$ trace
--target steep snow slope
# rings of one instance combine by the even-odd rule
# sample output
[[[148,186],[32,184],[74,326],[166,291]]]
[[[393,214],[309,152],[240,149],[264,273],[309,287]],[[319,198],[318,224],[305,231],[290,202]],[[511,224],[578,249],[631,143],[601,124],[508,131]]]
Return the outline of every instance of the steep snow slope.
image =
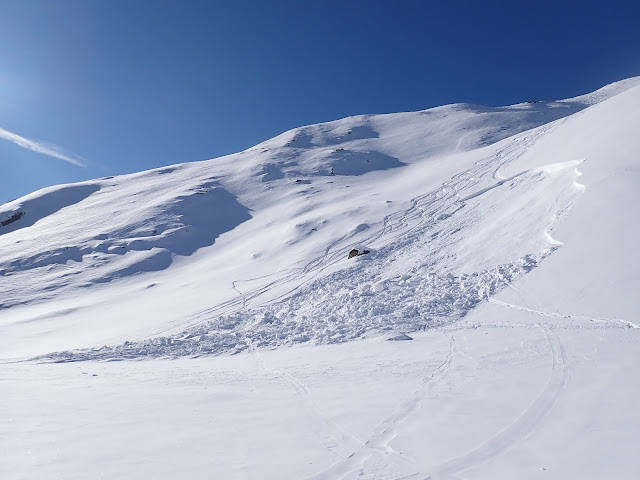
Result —
[[[27,356],[55,350],[142,340],[204,324],[198,331],[213,335],[205,352],[245,349],[251,340],[269,344],[306,340],[337,341],[358,336],[383,326],[410,330],[463,315],[483,297],[515,275],[534,266],[552,245],[540,233],[540,225],[550,225],[553,213],[568,208],[580,191],[570,189],[572,168],[521,169],[504,178],[498,169],[524,153],[536,140],[558,127],[555,121],[638,83],[632,79],[573,100],[519,104],[512,107],[490,108],[458,104],[415,113],[355,117],[293,130],[239,154],[195,164],[183,164],[136,174],[46,189],[0,207],[0,220],[20,218],[0,228],[0,317],[4,334],[13,339],[3,356]],[[513,228],[523,239],[514,248],[496,249],[491,244],[506,219],[514,223],[513,212],[530,203],[530,195],[538,200]],[[241,334],[254,319],[246,308],[261,308],[259,315],[292,318],[293,325],[269,330],[248,341]],[[354,246],[366,247],[374,254],[347,263],[346,254]],[[475,204],[494,202],[498,211],[486,219]],[[302,292],[283,306],[264,306],[302,288]],[[397,310],[396,295],[412,298],[410,311]],[[359,297],[326,306],[325,295]],[[357,328],[342,329],[345,315],[361,319]],[[489,190],[504,183],[513,186],[507,196]],[[165,353],[192,354],[197,346]],[[470,276],[470,280],[453,279],[446,274]]]
[[[44,190],[0,207],[0,332],[3,337],[0,416],[0,478],[102,478],[500,479],[635,479],[640,475],[638,385],[640,342],[637,295],[639,171],[640,79],[630,79],[574,99],[497,108],[455,105],[414,113],[358,117],[296,129],[234,156]],[[370,254],[346,259],[352,247],[370,250]],[[403,331],[414,340],[386,342]]]

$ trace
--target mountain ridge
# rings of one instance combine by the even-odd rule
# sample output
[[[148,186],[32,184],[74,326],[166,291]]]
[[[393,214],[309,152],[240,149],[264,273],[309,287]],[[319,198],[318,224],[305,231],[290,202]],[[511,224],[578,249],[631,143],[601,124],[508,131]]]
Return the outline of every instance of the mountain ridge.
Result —
[[[94,310],[111,295],[129,308],[137,303],[126,293],[129,288],[142,298],[154,298],[158,289],[173,302],[170,328],[159,328],[152,318],[167,315],[151,309],[141,333],[123,326],[124,335],[102,341],[142,341],[219,320],[218,315],[237,315],[242,308],[265,308],[320,277],[354,267],[343,260],[352,246],[373,250],[364,263],[381,258],[380,250],[412,233],[435,235],[434,218],[445,225],[468,202],[479,196],[490,197],[503,185],[533,182],[542,175],[567,176],[569,184],[577,177],[577,163],[557,163],[558,167],[505,170],[537,142],[579,112],[621,94],[640,83],[640,77],[609,85],[593,93],[562,101],[518,104],[510,107],[483,107],[455,104],[418,112],[380,115],[364,115],[293,129],[240,153],[206,161],[175,165],[128,175],[45,189],[0,207],[0,221],[22,212],[25,216],[0,230],[4,255],[0,267],[2,298],[0,313],[18,309],[17,318],[25,318],[52,302],[52,314],[35,315],[43,325],[62,315],[75,330],[85,309]],[[552,222],[548,221],[544,236],[505,256],[487,250],[484,262],[477,259],[478,244],[491,243],[497,225],[474,237],[462,236],[457,218],[449,229],[453,232],[445,247],[437,242],[428,265],[436,277],[437,288],[447,284],[439,275],[485,275],[492,269],[504,270],[505,281],[535,265],[559,246],[551,236]],[[390,321],[388,312],[378,315],[373,323],[348,333],[344,338],[357,338],[379,328],[424,328],[463,316],[486,296],[477,290],[496,291],[497,286],[476,285],[473,295],[455,282],[440,291],[425,277],[415,281],[427,284],[425,295],[451,296],[450,288],[458,291],[449,302],[467,304],[433,320],[434,305],[418,310],[420,322]],[[296,325],[304,333],[287,335],[284,342],[343,338],[335,333],[319,337]],[[414,267],[402,263],[387,268],[403,276]],[[567,210],[578,194],[573,192],[560,201],[560,210]],[[526,208],[527,195],[504,215]],[[212,289],[216,292],[212,301],[195,298]],[[175,300],[176,293],[191,289],[187,301]],[[247,348],[247,342],[235,335],[236,349]],[[238,287],[244,283],[254,285],[249,294]],[[166,274],[170,270],[183,278],[177,282]],[[20,227],[30,228],[30,235],[21,236]],[[202,278],[203,286],[184,278]],[[450,251],[451,242],[459,246],[456,254]],[[198,306],[179,309],[182,302]],[[281,251],[292,259],[283,262]],[[297,310],[286,315],[304,316]],[[270,278],[262,284],[254,278]]]

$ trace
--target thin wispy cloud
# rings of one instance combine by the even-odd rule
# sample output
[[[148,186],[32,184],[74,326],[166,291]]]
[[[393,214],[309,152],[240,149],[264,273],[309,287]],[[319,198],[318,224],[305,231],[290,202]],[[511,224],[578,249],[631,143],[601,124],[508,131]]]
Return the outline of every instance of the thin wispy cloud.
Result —
[[[0,138],[10,141],[19,146],[50,157],[56,158],[80,167],[86,168],[86,164],[75,156],[63,151],[61,147],[54,145],[36,141],[29,139],[0,128]]]

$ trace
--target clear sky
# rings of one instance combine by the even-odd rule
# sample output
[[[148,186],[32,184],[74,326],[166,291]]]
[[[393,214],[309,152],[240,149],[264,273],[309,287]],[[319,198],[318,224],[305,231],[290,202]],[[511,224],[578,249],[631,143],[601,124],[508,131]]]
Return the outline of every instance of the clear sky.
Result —
[[[504,105],[532,99],[558,99],[585,93],[617,80],[640,75],[640,1],[553,1],[547,2],[322,0],[186,1],[137,0],[1,0],[0,5],[0,203],[50,185],[148,169],[169,164],[211,158],[239,151],[294,127],[360,114],[417,110],[454,102]]]

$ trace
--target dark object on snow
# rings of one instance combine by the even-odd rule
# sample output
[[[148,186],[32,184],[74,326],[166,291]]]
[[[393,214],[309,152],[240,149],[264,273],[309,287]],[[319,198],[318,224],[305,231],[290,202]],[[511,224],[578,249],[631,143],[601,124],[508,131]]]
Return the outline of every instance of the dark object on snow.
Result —
[[[348,255],[348,259],[350,259],[354,257],[359,256],[370,253],[370,251],[368,250],[364,250],[360,251],[357,249],[351,249]]]
[[[18,212],[6,220],[1,222],[0,221],[0,226],[6,226],[18,220],[24,216],[24,212]]]
[[[413,338],[403,333],[400,333],[402,334],[390,338],[386,340],[390,341],[400,341],[413,340]]]

